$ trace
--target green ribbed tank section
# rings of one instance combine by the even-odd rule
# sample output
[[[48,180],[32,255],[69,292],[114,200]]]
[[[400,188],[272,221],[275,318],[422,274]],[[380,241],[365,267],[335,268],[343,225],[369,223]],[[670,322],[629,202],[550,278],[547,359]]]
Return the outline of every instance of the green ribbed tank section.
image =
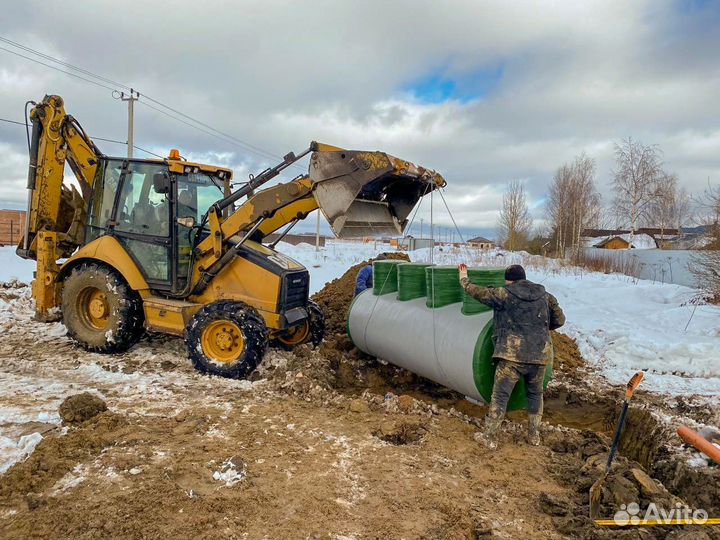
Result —
[[[432,265],[425,263],[402,263],[397,266],[398,296],[398,300],[402,301],[406,301],[426,296],[426,269]]]
[[[491,320],[481,332],[476,343],[473,358],[473,371],[475,386],[487,404],[491,402],[496,366],[493,360],[493,345],[492,341],[493,323]],[[513,391],[508,402],[507,411],[526,409],[527,405],[526,389],[524,380],[520,378]],[[550,361],[546,367],[543,388],[546,390],[553,373],[554,349]]]
[[[426,283],[427,297],[426,306],[432,308],[437,308],[462,301],[462,289],[459,280],[459,269],[455,266],[430,266],[425,269],[426,275]]]
[[[373,294],[377,296],[398,291],[398,283],[397,266],[403,261],[397,260],[373,261]]]
[[[468,278],[471,283],[481,286],[503,287],[505,284],[504,274],[505,268],[468,268]],[[463,290],[462,293],[462,301],[463,301],[462,314],[469,315],[489,311],[492,309],[476,300]]]

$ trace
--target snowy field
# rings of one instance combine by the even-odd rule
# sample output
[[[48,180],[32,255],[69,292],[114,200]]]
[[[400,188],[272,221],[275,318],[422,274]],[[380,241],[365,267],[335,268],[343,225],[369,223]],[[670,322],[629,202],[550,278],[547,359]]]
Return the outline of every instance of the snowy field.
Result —
[[[698,292],[688,287],[637,280],[618,274],[606,275],[563,266],[556,261],[526,254],[499,252],[482,252],[465,248],[443,249],[435,248],[433,253],[428,249],[409,253],[413,261],[432,261],[438,264],[457,264],[465,262],[472,266],[504,266],[519,262],[527,265],[529,278],[542,284],[557,297],[567,316],[567,325],[560,330],[576,339],[583,355],[612,383],[623,384],[637,369],[647,370],[647,378],[643,388],[672,395],[695,394],[712,396],[720,393],[720,306],[690,303]],[[311,272],[311,292],[317,292],[329,281],[342,275],[348,268],[381,252],[394,249],[386,245],[369,243],[330,242],[318,252],[308,244],[293,246],[281,242],[279,250],[304,264]],[[0,282],[15,279],[26,282],[31,281],[34,263],[16,258],[13,248],[0,248]],[[0,302],[0,318],[9,306]]]
[[[623,384],[639,369],[648,371],[643,388],[674,395],[691,394],[720,395],[720,306],[695,305],[690,302],[698,294],[697,290],[682,286],[634,279],[620,274],[604,274],[558,265],[555,261],[523,254],[491,251],[483,252],[466,248],[444,249],[435,248],[432,259],[437,264],[458,264],[462,262],[477,266],[504,266],[521,262],[527,266],[529,279],[541,283],[557,297],[567,316],[567,324],[561,331],[576,339],[583,356],[592,363],[614,384]],[[389,248],[382,244],[329,243],[318,255],[307,243],[296,246],[284,245],[281,250],[309,267],[311,273],[311,287],[313,292],[322,288],[326,282],[341,275],[347,268]],[[430,262],[430,249],[409,253],[413,261]]]

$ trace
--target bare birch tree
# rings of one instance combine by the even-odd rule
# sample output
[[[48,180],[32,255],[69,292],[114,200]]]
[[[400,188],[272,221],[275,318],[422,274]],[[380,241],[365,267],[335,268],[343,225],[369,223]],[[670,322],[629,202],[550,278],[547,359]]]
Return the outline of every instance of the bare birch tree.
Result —
[[[546,208],[549,221],[555,243],[555,249],[558,254],[565,255],[567,248],[572,248],[573,257],[581,246],[581,239],[583,230],[590,227],[597,226],[602,216],[601,199],[595,185],[595,177],[596,165],[594,160],[583,153],[576,157],[572,164],[565,164],[558,169],[551,185]]]
[[[660,149],[655,145],[646,145],[629,137],[615,145],[616,166],[613,171],[613,185],[616,195],[614,203],[614,208],[621,222],[628,223],[634,232],[647,215],[656,195],[658,183],[662,175],[662,164],[660,158]]]
[[[674,225],[680,233],[682,227],[686,225],[691,215],[691,198],[686,189],[683,187],[677,190],[674,203],[674,211],[673,213],[675,221]]]
[[[511,251],[515,251],[525,248],[528,241],[528,237],[533,225],[533,221],[530,215],[525,191],[523,185],[520,181],[513,181],[508,184],[506,192],[503,197],[503,205],[501,209],[498,222],[500,238],[505,248]]]
[[[696,205],[700,214],[700,220],[702,224],[709,225],[711,229],[711,233],[716,239],[720,240],[720,185],[713,185],[708,182],[708,186],[702,194],[695,198]]]
[[[645,219],[646,225],[660,229],[660,236],[664,235],[665,231],[672,228],[680,229],[686,218],[689,208],[689,198],[685,190],[678,188],[677,174],[661,172],[657,181]]]
[[[709,226],[710,242],[707,247],[692,254],[688,267],[695,279],[697,287],[705,291],[713,302],[720,303],[720,185],[710,185],[696,201],[704,216],[703,221]]]
[[[564,255],[569,239],[570,233],[569,228],[569,217],[570,213],[569,208],[570,195],[573,173],[572,166],[564,163],[556,172],[549,190],[548,199],[546,206],[546,211],[554,242],[555,252],[560,256]]]

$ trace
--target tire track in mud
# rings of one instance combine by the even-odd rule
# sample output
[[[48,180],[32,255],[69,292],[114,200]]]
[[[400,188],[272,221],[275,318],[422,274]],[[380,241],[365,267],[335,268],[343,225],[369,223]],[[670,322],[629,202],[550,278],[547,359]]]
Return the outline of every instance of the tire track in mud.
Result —
[[[23,420],[12,428],[41,429],[28,420],[39,412],[53,413],[67,393],[94,392],[103,394],[111,410],[78,427],[58,429],[54,417],[34,454],[0,478],[0,537],[107,537],[250,536],[469,537],[488,527],[501,536],[550,538],[578,536],[592,530],[586,521],[572,521],[586,510],[586,494],[577,485],[595,477],[586,462],[606,450],[606,443],[592,431],[544,427],[545,445],[535,449],[523,444],[523,425],[511,422],[504,428],[501,449],[493,455],[473,440],[478,410],[446,392],[439,393],[413,378],[340,349],[298,350],[296,354],[270,351],[258,374],[265,382],[234,381],[197,375],[186,358],[181,340],[150,335],[125,354],[110,356],[87,353],[75,347],[63,334],[62,325],[35,323],[22,293],[12,315],[0,310],[0,325],[5,332],[0,347],[0,410]],[[595,410],[589,403],[598,400],[605,415],[617,398],[615,391],[592,394],[585,383],[574,386],[572,377],[555,390],[559,423],[571,424]],[[409,421],[424,426],[424,437],[410,444],[392,445],[378,438],[389,421],[394,429]],[[230,459],[247,475],[229,487],[212,477]],[[407,394],[385,396],[396,382]],[[622,460],[621,474],[629,474],[633,464]],[[600,419],[586,426],[597,430]],[[548,510],[547,493],[554,502]]]

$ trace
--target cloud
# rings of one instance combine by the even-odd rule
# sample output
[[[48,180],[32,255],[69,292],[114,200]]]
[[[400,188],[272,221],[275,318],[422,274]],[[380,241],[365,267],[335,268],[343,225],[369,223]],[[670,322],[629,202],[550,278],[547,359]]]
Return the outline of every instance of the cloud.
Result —
[[[431,1],[370,2],[176,2],[172,8],[153,2],[118,4],[105,1],[57,5],[31,0],[4,10],[0,34],[139,89],[143,93],[277,156],[304,149],[311,139],[351,148],[380,149],[439,171],[449,180],[445,195],[461,227],[492,229],[504,186],[509,180],[524,179],[535,217],[542,218],[544,194],[556,168],[582,151],[598,160],[598,187],[608,201],[614,142],[628,135],[663,147],[666,165],[691,192],[700,190],[720,172],[720,135],[717,126],[720,89],[718,10],[713,3],[677,1],[495,2],[459,1],[441,5]],[[109,91],[0,51],[0,117],[21,121],[24,102],[54,92],[66,98],[67,108],[91,135],[123,141],[126,136],[126,108]],[[175,146],[192,158],[234,167],[237,180],[273,164],[270,158],[167,118],[141,103],[136,108],[136,145],[162,155]],[[0,201],[23,201],[26,170],[24,129],[0,123]],[[98,141],[104,153],[123,155],[123,146]],[[445,227],[452,222],[439,205],[433,219]],[[426,203],[417,216],[430,220]]]

